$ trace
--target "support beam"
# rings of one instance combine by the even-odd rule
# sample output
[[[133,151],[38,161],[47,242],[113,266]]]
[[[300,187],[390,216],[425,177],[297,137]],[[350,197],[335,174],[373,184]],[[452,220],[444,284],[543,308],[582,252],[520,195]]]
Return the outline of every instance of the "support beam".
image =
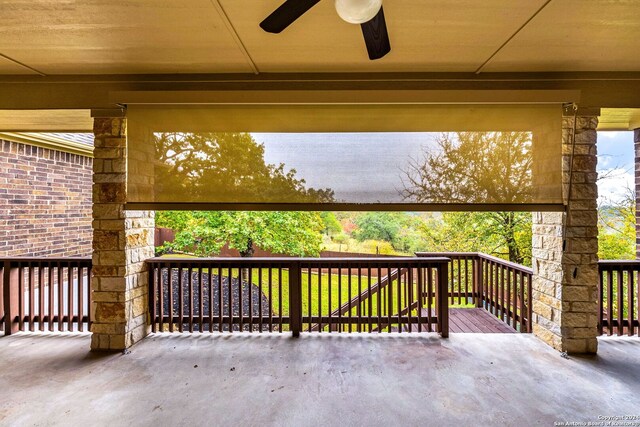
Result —
[[[154,256],[154,211],[124,211],[126,197],[126,118],[96,118],[94,124],[95,145],[94,156],[93,195],[93,265],[92,300],[95,305],[95,318],[92,328],[91,350],[116,351],[126,349],[147,335],[149,329],[148,306],[148,269],[145,260]]]
[[[579,116],[576,121],[575,150],[572,144],[573,118],[563,118],[563,173],[564,195],[568,200],[567,213],[534,213],[533,218],[533,323],[533,333],[545,342],[560,351],[572,353],[595,353],[597,349],[597,311],[598,267],[597,214],[596,129],[598,121],[595,116]],[[572,168],[571,190],[569,192],[570,170]]]
[[[640,72],[601,72],[571,73],[561,72],[556,73],[485,73],[478,75],[471,73],[332,73],[318,74],[308,73],[238,74],[146,75],[87,75],[31,76],[0,76],[0,110],[35,109],[106,109],[117,108],[117,100],[112,99],[112,93],[141,91],[154,92],[189,91],[196,93],[204,91],[268,91],[284,93],[291,91],[307,91],[311,94],[322,94],[327,91],[546,91],[581,91],[580,107],[640,108]]]

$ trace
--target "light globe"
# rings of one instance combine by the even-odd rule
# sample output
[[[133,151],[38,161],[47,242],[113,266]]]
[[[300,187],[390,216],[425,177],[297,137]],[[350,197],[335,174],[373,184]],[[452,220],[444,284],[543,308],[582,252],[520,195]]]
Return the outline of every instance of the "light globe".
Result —
[[[344,21],[354,24],[361,24],[369,21],[376,16],[382,5],[382,0],[335,0],[335,7],[338,14]]]

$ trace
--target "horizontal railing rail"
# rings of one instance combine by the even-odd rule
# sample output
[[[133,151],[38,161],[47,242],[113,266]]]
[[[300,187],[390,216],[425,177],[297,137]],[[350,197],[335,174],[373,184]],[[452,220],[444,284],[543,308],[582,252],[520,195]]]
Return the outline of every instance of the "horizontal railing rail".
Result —
[[[638,286],[640,278],[640,260],[604,260],[598,262],[599,272],[599,289],[598,330],[600,334],[617,335],[640,335],[640,327],[638,311],[640,300],[640,286]]]
[[[194,259],[161,257],[148,260],[150,280],[149,304],[153,331],[207,331],[211,332],[232,331],[276,332],[291,331],[295,336],[301,332],[372,332],[435,331],[448,336],[447,268],[449,260],[445,258],[245,258],[204,258]],[[387,283],[376,288],[376,283]]]
[[[89,330],[92,317],[90,298],[92,261],[90,257],[12,257],[0,259],[0,290],[0,319],[0,327],[6,335],[21,331],[49,331],[53,332]]]

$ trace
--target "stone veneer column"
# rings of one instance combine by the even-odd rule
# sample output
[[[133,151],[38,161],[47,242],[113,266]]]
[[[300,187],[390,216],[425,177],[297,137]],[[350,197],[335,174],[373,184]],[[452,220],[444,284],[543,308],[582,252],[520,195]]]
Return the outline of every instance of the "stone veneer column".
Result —
[[[124,350],[148,334],[148,275],[145,259],[154,256],[154,211],[125,211],[126,189],[126,118],[94,118],[95,145],[93,171],[93,266],[92,299],[95,309],[95,317],[92,328],[91,350]]]
[[[635,181],[636,203],[636,259],[640,259],[640,128],[634,130],[634,137],[635,159]]]
[[[595,353],[597,349],[597,326],[598,250],[596,164],[597,117],[578,117],[576,125],[576,140],[571,198],[566,216],[562,213],[533,213],[533,333],[557,350],[572,353]],[[566,198],[568,188],[573,118],[563,118],[563,191]],[[563,224],[566,220],[566,233],[563,237]],[[563,251],[563,239],[566,245]]]

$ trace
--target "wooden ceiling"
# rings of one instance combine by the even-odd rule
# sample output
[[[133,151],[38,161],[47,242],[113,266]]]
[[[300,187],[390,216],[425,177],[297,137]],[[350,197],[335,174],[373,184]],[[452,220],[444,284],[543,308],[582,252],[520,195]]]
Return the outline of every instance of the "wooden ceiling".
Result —
[[[188,0],[172,1],[150,0],[3,0],[0,12],[0,74],[10,75],[127,74],[388,72],[475,72],[640,71],[640,17],[637,0],[483,0],[386,0],[384,6],[392,44],[392,52],[379,61],[368,61],[360,28],[341,21],[335,12],[332,0],[324,0],[279,35],[264,33],[257,25],[283,0]]]

